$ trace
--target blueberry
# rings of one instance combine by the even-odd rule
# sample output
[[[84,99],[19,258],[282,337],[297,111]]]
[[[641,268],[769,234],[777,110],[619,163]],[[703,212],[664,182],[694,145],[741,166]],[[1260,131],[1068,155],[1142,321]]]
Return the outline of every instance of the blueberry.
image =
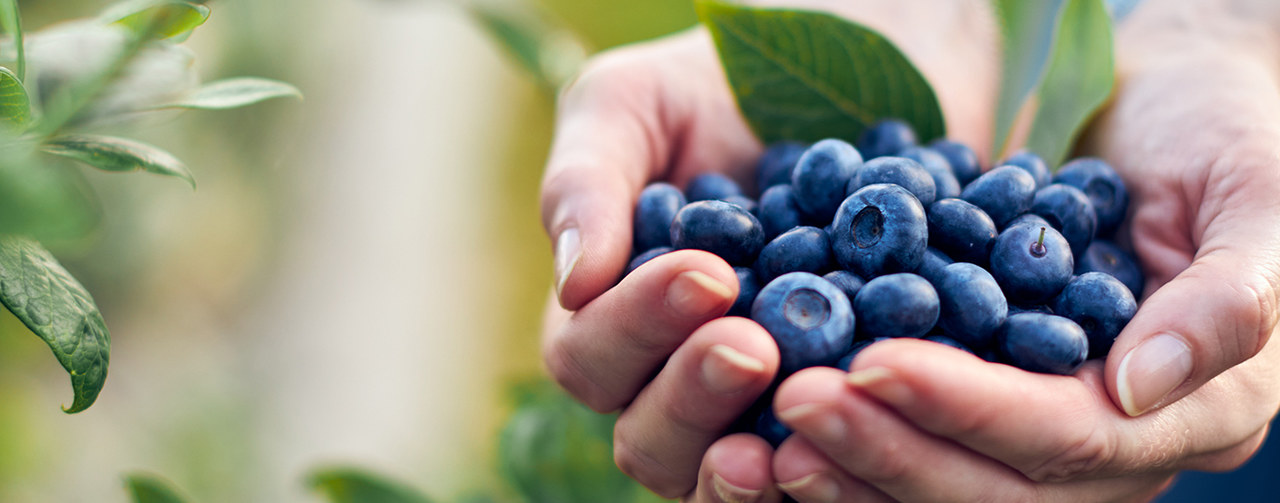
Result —
[[[1023,150],[1016,153],[997,165],[1002,166],[1008,165],[1015,166],[1023,169],[1033,176],[1037,189],[1043,188],[1051,183],[1051,176],[1049,168],[1043,159],[1037,155],[1031,152]]]
[[[971,348],[951,337],[944,335],[939,335],[935,334],[924,337],[923,339],[941,344],[961,350],[971,354],[976,354]]]
[[[709,172],[700,174],[692,178],[688,183],[685,191],[689,201],[716,200],[723,200],[735,196],[742,196],[743,192],[738,184],[727,176],[720,173]]]
[[[928,207],[936,198],[936,189],[932,176],[917,162],[908,158],[886,156],[867,161],[857,172],[853,180],[849,183],[847,193],[851,194],[858,189],[869,185],[883,183],[895,184],[904,187],[914,195],[924,207]]]
[[[815,273],[821,273],[829,269],[832,259],[830,241],[826,232],[816,227],[803,226],[794,228],[780,235],[764,246],[755,263],[754,268],[761,281],[767,283],[776,277],[789,272],[801,271]]]
[[[1111,241],[1099,239],[1092,242],[1083,255],[1076,258],[1075,265],[1075,274],[1082,274],[1088,272],[1102,272],[1110,274],[1120,281],[1131,291],[1135,298],[1141,298],[1145,282],[1144,274],[1136,259],[1129,253]]]
[[[671,225],[671,242],[675,249],[699,249],[714,253],[733,265],[750,265],[764,245],[764,232],[759,222],[754,216],[737,205],[715,200],[705,200],[689,203],[678,212]]]
[[[875,123],[861,134],[857,142],[857,147],[866,159],[870,159],[883,156],[892,155],[904,149],[917,143],[917,138],[911,126],[902,121],[894,119],[886,119]]]
[[[1032,204],[1036,188],[1035,179],[1026,171],[1016,166],[1003,166],[994,169],[980,176],[964,188],[961,198],[983,209],[1001,229],[1016,217],[1028,211]]]
[[[928,208],[929,245],[938,249],[956,260],[983,265],[987,264],[992,247],[998,234],[996,224],[981,208],[961,199],[940,199]]]
[[[757,190],[762,193],[772,186],[790,183],[792,170],[801,156],[808,147],[806,144],[793,141],[782,141],[773,144],[767,148],[757,162]]]
[[[836,363],[835,367],[847,372],[851,370],[851,365],[854,358],[862,351],[874,343],[891,339],[887,337],[878,337],[873,339],[857,341],[853,344],[852,348],[841,357]]]
[[[814,274],[803,272],[794,272],[778,277],[762,288],[752,306],[751,317],[772,335],[779,347],[781,373],[790,373],[806,367],[832,364],[851,347],[856,321],[849,299],[831,283]]]
[[[1089,358],[1105,357],[1119,333],[1132,318],[1137,310],[1137,304],[1130,290],[1117,279],[1108,274],[1100,272],[1088,272],[1073,279],[1053,301],[1053,312],[1075,321],[1086,333],[1089,343]]]
[[[961,191],[961,186],[953,171],[947,158],[931,148],[913,146],[899,152],[897,156],[913,160],[920,164],[933,179],[935,187],[936,199],[949,198],[959,198]]]
[[[658,247],[671,245],[670,236],[670,225],[676,214],[687,202],[682,192],[674,186],[667,183],[658,182],[649,185],[640,193],[635,209],[633,225],[633,248],[637,250],[648,250]]]
[[[966,185],[982,174],[982,169],[975,152],[965,144],[951,140],[941,139],[931,143],[930,147],[947,159],[954,175],[962,186]]]
[[[1084,192],[1092,202],[1098,218],[1097,236],[1110,237],[1120,225],[1128,208],[1129,196],[1123,181],[1110,165],[1100,159],[1094,158],[1080,158],[1071,161],[1061,167],[1054,178],[1055,182],[1073,186]]]
[[[643,264],[663,254],[673,251],[673,248],[666,246],[653,248],[636,255],[629,263],[624,274],[624,275],[628,275]]]
[[[940,311],[939,297],[933,286],[923,277],[910,273],[898,273],[878,277],[868,281],[853,300],[854,313],[858,321],[858,338],[891,337],[922,337],[937,323]]]
[[[1061,232],[1070,245],[1074,256],[1082,255],[1094,237],[1097,223],[1097,217],[1089,198],[1077,188],[1068,185],[1055,183],[1047,186],[1037,191],[1030,212],[1041,216],[1052,226]]]
[[[829,281],[839,288],[849,299],[853,299],[857,293],[865,284],[865,280],[854,273],[846,270],[836,270],[824,275],[823,278]]]
[[[1036,313],[1020,313],[1008,317],[997,333],[997,339],[1003,359],[1013,365],[1032,372],[1068,375],[1075,373],[1085,361],[1088,350],[1088,341],[1084,332],[1075,322],[1060,316]]]
[[[761,196],[758,203],[756,214],[764,229],[767,239],[771,239],[792,228],[802,225],[802,216],[793,198],[793,189],[790,184],[770,187]]]
[[[792,173],[793,199],[804,215],[814,222],[824,222],[829,221],[845,196],[845,190],[849,182],[862,165],[863,158],[856,149],[848,143],[838,139],[826,139],[816,143],[806,150],[797,163]]]
[[[915,272],[917,274],[926,279],[932,284],[936,285],[940,282],[944,275],[944,268],[955,262],[950,257],[935,248],[927,248],[922,262]]]
[[[793,433],[792,431],[777,418],[772,407],[767,404],[755,412],[755,418],[750,425],[750,431],[768,442],[776,448]]]
[[[734,268],[739,284],[739,293],[733,305],[725,316],[750,317],[750,311],[753,303],[761,288],[761,284],[752,268],[738,266]]]
[[[1020,224],[1009,227],[997,237],[991,256],[990,271],[1005,292],[1009,302],[1020,304],[1039,304],[1047,301],[1059,293],[1070,280],[1073,272],[1073,260],[1068,242],[1053,227]]]
[[[1006,320],[1009,308],[1005,297],[995,278],[983,268],[970,263],[961,262],[946,266],[941,282],[936,283],[941,306],[939,324],[945,333],[969,347],[985,347],[991,345],[996,329]]]
[[[837,212],[832,224],[833,251],[837,260],[844,268],[852,270],[864,278],[871,278],[882,274],[917,270],[922,262],[928,239],[928,228],[924,210],[918,199],[901,186],[889,184],[874,184],[862,188],[847,198]]]
[[[1027,312],[1032,313],[1051,314],[1055,314],[1051,308],[1047,305],[1009,305],[1009,315]]]
[[[757,214],[758,203],[750,198],[742,195],[735,196],[730,196],[721,200],[728,203],[737,205],[753,215]]]

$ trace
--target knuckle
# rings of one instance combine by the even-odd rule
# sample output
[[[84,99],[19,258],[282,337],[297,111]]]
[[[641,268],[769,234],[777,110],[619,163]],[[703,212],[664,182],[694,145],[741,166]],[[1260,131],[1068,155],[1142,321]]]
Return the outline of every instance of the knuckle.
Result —
[[[544,364],[548,373],[559,386],[576,399],[595,411],[601,413],[608,413],[617,410],[621,405],[607,394],[602,388],[586,376],[586,372],[581,361],[573,356],[572,351],[564,347],[563,343],[554,342],[544,345],[543,356]]]
[[[1112,465],[1116,452],[1116,444],[1103,429],[1090,429],[1081,437],[1067,442],[1057,453],[1038,465],[1024,471],[1024,475],[1036,482],[1050,483],[1074,480],[1100,471]],[[1153,446],[1152,449],[1162,449],[1167,446]]]
[[[667,499],[676,499],[689,493],[692,487],[680,481],[669,468],[629,438],[626,429],[619,427],[614,430],[614,462],[620,471],[655,493]]]

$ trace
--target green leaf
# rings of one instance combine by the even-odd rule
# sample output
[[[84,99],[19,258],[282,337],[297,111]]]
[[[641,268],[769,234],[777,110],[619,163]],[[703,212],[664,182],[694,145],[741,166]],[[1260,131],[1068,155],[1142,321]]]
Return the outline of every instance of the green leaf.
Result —
[[[585,44],[560,20],[544,9],[540,9],[533,2],[504,2],[496,5],[491,2],[466,2],[465,6],[481,25],[524,69],[532,74],[541,84],[550,89],[558,89],[576,74],[587,54]]]
[[[430,499],[416,490],[402,484],[360,469],[340,467],[317,470],[308,477],[308,485],[326,497],[330,503],[432,503]]]
[[[144,143],[122,138],[97,135],[68,135],[53,138],[41,146],[45,152],[74,159],[102,170],[116,172],[122,172],[139,170],[184,179],[195,189],[195,180],[186,166],[170,153]]]
[[[185,1],[169,0],[135,0],[114,5],[102,14],[101,19],[106,22],[126,27],[141,36],[160,39],[184,37],[207,20],[210,12],[208,7]]]
[[[16,78],[20,81],[25,80],[25,71],[26,61],[24,47],[24,35],[21,23],[20,10],[17,0],[0,0],[0,28],[13,37],[16,55]]]
[[[74,396],[73,405],[63,410],[69,414],[83,411],[94,403],[106,379],[110,348],[110,338],[105,322],[89,293],[36,241],[18,236],[0,236],[0,302],[33,332],[47,343],[58,360],[70,375]]]
[[[1070,0],[1063,12],[1049,67],[1038,93],[1038,108],[1028,137],[1027,148],[1043,157],[1051,167],[1058,167],[1069,153],[1078,135],[1090,118],[1106,101],[1110,95],[1115,79],[1112,29],[1112,23],[1102,0]]]
[[[133,503],[187,503],[189,499],[179,494],[173,484],[156,476],[148,474],[131,474],[126,477],[125,482]]]
[[[1057,20],[1065,0],[1030,1],[1026,0],[993,0],[1002,38],[1002,63],[995,121],[995,140],[992,153],[998,157],[1006,148],[1014,122],[1030,94],[1039,84],[1043,78],[1052,46]]]
[[[27,92],[19,77],[5,68],[0,67],[0,124],[7,126],[8,132],[21,132],[32,122],[31,103]]]
[[[830,137],[853,139],[872,123],[885,118],[899,118],[911,124],[923,141],[945,135],[944,119],[934,92],[923,76],[889,40],[866,27],[826,13],[752,8],[704,0],[697,5],[700,17],[712,34],[731,85],[744,116],[761,140],[767,143],[785,139],[812,141]]]
[[[591,503],[603,501],[620,502],[631,501],[638,485],[619,471],[613,461],[612,444],[613,416],[598,414],[573,400],[552,385],[541,381],[536,389],[525,386],[518,395],[524,402],[507,422],[500,436],[499,459],[503,474],[529,503]]]
[[[301,98],[302,94],[297,88],[287,83],[268,79],[252,77],[241,77],[222,80],[206,84],[179,98],[175,101],[158,106],[157,108],[184,108],[214,110],[242,107],[273,98],[292,97]]]

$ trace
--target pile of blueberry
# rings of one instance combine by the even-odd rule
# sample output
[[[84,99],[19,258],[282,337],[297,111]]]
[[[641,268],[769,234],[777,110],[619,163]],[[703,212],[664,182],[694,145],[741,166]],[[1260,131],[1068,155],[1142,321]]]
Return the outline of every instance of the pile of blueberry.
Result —
[[[750,317],[770,332],[777,342],[781,358],[780,378],[812,365],[848,369],[853,357],[870,343],[888,338],[923,338],[1033,372],[1072,374],[1089,358],[1105,357],[1117,335],[1136,311],[1143,284],[1142,272],[1135,259],[1112,240],[1127,211],[1128,195],[1121,177],[1103,160],[1083,157],[1064,164],[1053,176],[1043,160],[1028,151],[1015,154],[984,173],[973,151],[962,143],[943,139],[921,147],[908,124],[886,119],[865,131],[854,146],[836,138],[808,145],[789,141],[771,145],[757,163],[758,199],[749,198],[738,183],[719,173],[695,176],[683,191],[667,183],[651,183],[639,196],[634,219],[634,257],[627,271],[673,249],[701,249],[717,254],[736,268],[741,293],[728,315]],[[786,433],[772,416],[767,396],[751,415],[749,428],[776,442]]]

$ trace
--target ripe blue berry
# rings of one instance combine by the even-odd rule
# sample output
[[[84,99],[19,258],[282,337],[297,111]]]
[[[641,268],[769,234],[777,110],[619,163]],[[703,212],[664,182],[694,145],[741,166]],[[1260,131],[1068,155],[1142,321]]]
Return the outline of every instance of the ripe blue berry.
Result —
[[[941,139],[931,143],[930,147],[946,158],[951,166],[953,172],[961,186],[967,185],[982,174],[982,169],[975,152],[965,144],[951,140]]]
[[[1074,257],[1084,253],[1094,236],[1097,222],[1096,213],[1088,197],[1078,189],[1069,185],[1054,183],[1037,191],[1030,211],[1041,216],[1052,226],[1060,232],[1070,245]]]
[[[757,163],[757,189],[761,194],[769,188],[776,185],[787,184],[791,183],[791,174],[797,162],[808,146],[804,143],[792,141],[782,141],[773,144],[767,148]]]
[[[827,222],[845,197],[845,190],[849,182],[862,165],[863,158],[853,146],[839,139],[827,139],[815,143],[802,155],[792,173],[793,198],[797,206],[811,222]]]
[[[829,269],[832,262],[830,241],[825,231],[815,227],[803,226],[794,228],[780,235],[764,246],[755,263],[754,268],[761,281],[767,283],[776,277],[789,272],[801,271],[815,273],[821,273]]]
[[[682,192],[671,184],[659,182],[648,185],[640,194],[636,206],[633,222],[633,249],[643,251],[662,246],[670,246],[670,225],[676,214],[687,202]]]
[[[1001,286],[1010,302],[1018,304],[1038,304],[1046,302],[1059,293],[1070,280],[1073,273],[1073,260],[1069,245],[1059,232],[1050,227],[1019,224],[1008,228],[997,237],[992,253],[990,267],[993,276]]]
[[[941,306],[939,324],[945,333],[968,347],[985,348],[991,344],[996,330],[1005,321],[1008,314],[1008,304],[999,284],[987,270],[970,263],[961,262],[946,266],[942,279],[936,284]]]
[[[1097,214],[1098,227],[1096,235],[1109,238],[1119,226],[1127,212],[1129,196],[1124,182],[1109,164],[1097,158],[1080,158],[1071,161],[1061,167],[1054,178],[1054,183],[1062,183],[1076,187],[1085,193],[1092,203]]]
[[[868,159],[895,154],[917,143],[917,138],[911,126],[901,120],[887,119],[875,123],[861,134],[857,142],[857,149]]]
[[[713,253],[723,258],[732,265],[750,265],[764,245],[764,232],[758,220],[750,213],[736,205],[721,201],[706,200],[689,203],[676,214],[670,229],[672,246],[677,249],[699,249]]]
[[[854,336],[855,318],[849,299],[831,283],[814,274],[803,272],[794,272],[778,277],[762,288],[752,306],[751,317],[772,335],[779,348],[781,373],[786,374],[806,367],[833,364],[849,349]]]
[[[898,273],[878,277],[868,281],[853,300],[854,313],[858,321],[858,338],[865,339],[880,337],[923,337],[937,323],[940,311],[939,297],[933,286],[922,277],[911,273]]]
[[[902,186],[912,193],[924,207],[928,207],[936,199],[936,189],[933,178],[920,164],[913,160],[901,157],[884,156],[867,161],[858,171],[848,186],[847,193],[851,194],[860,188],[874,184],[886,183]]]
[[[664,246],[647,250],[635,256],[629,263],[624,274],[624,275],[628,275],[640,266],[656,257],[674,250],[672,247]]]
[[[749,317],[750,313],[751,307],[762,286],[753,269],[746,267],[734,267],[735,272],[739,283],[739,293],[733,305],[725,316],[730,316]]]
[[[1075,322],[1060,316],[1036,313],[1020,313],[1009,316],[997,332],[997,339],[1002,359],[1019,368],[1033,372],[1067,375],[1075,373],[1084,362],[1088,351],[1088,341],[1084,332]]]
[[[923,259],[928,237],[928,228],[924,209],[917,198],[901,186],[889,184],[874,184],[862,188],[847,198],[838,210],[832,225],[833,251],[837,260],[844,268],[852,270],[864,278],[870,278],[888,273],[913,271],[918,268]]]
[[[1107,274],[1099,272],[1089,272],[1074,278],[1053,301],[1053,309],[1056,314],[1073,320],[1083,329],[1089,340],[1089,358],[1105,357],[1120,332],[1137,311],[1137,303],[1128,288],[1115,278]]]
[[[961,191],[961,186],[948,160],[941,154],[931,148],[914,146],[899,152],[897,156],[913,160],[920,164],[932,178],[934,182],[936,195],[935,200],[946,198],[959,198]]]
[[[727,176],[720,173],[702,173],[692,178],[687,185],[685,191],[689,201],[714,200],[724,200],[734,196],[742,196],[743,192],[738,184]]]
[[[853,299],[857,293],[865,284],[865,280],[850,271],[844,270],[836,270],[825,274],[823,278],[829,281],[839,288],[849,299]]]
[[[762,194],[759,201],[756,214],[766,234],[766,238],[770,240],[782,233],[795,227],[802,225],[802,215],[792,196],[793,192],[792,186],[788,184],[772,186]]]
[[[1082,274],[1089,272],[1103,272],[1111,275],[1123,283],[1133,294],[1135,298],[1141,298],[1144,289],[1145,277],[1135,257],[1111,241],[1099,239],[1092,242],[1083,255],[1077,257],[1075,264],[1075,274]]]
[[[995,222],[980,208],[962,199],[941,199],[929,207],[927,218],[929,229],[929,245],[940,250],[956,260],[983,265],[988,263],[991,250],[998,235]]]
[[[1031,174],[1021,168],[1013,166],[1002,166],[985,173],[966,186],[962,192],[961,198],[977,206],[989,215],[999,228],[1002,228],[1015,218],[1027,212],[1032,204],[1037,184]]]
[[[1007,165],[1016,166],[1023,169],[1033,176],[1037,189],[1043,188],[1051,183],[1051,176],[1049,168],[1043,159],[1034,153],[1025,150],[1015,153],[997,165],[1002,166]]]

